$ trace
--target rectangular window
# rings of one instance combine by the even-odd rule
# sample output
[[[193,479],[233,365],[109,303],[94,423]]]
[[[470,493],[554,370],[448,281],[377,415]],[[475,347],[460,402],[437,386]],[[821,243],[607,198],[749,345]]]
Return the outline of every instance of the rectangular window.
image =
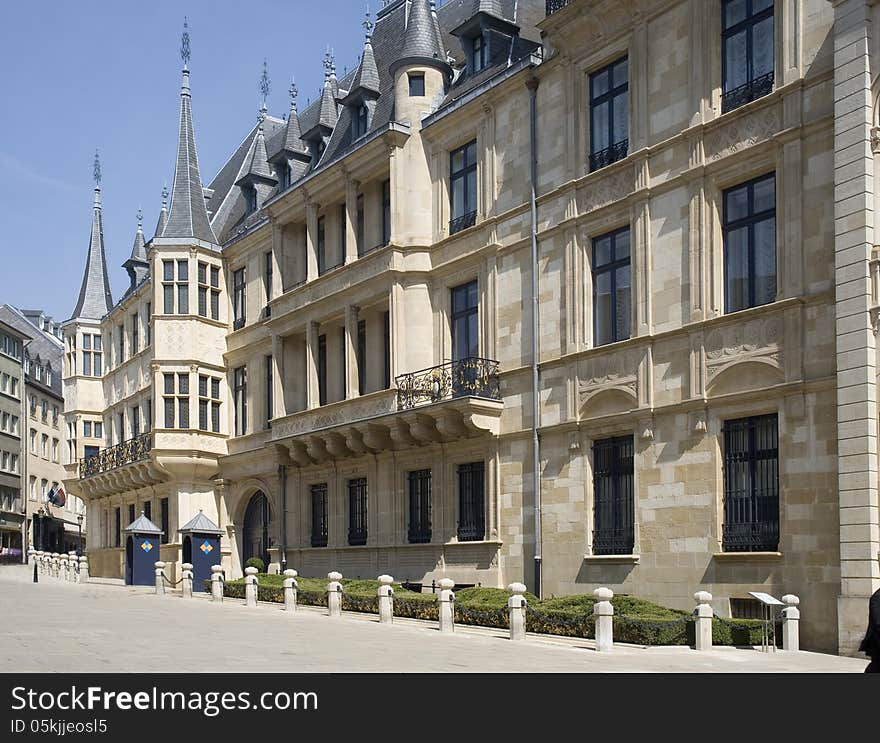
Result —
[[[89,421],[83,421],[83,433],[84,437],[91,438],[92,436],[92,423]]]
[[[123,363],[125,360],[125,332],[124,325],[120,324],[118,327],[118,360],[117,365]]]
[[[472,58],[473,62],[472,67],[474,73],[479,72],[486,67],[486,48],[482,34],[473,39],[472,54]]]
[[[311,547],[326,547],[328,543],[328,506],[327,483],[313,484],[310,489],[311,495]]]
[[[244,267],[233,272],[233,313],[234,321],[233,326],[235,330],[244,327],[246,320],[246,307],[245,284],[246,280],[245,269]]]
[[[221,403],[220,396],[220,380],[216,378],[211,378],[211,396],[212,400],[211,407],[211,431],[219,433],[220,431],[220,407]]]
[[[774,0],[722,0],[722,113],[725,113],[772,92],[774,81]]]
[[[624,57],[590,75],[590,170],[595,171],[626,157],[628,153],[628,127],[629,123],[628,86],[628,58]]]
[[[775,174],[771,174],[723,191],[723,228],[725,263],[725,309],[728,313],[773,302],[776,297],[776,253]]]
[[[204,317],[208,317],[208,298],[210,289],[208,285],[208,265],[203,262],[198,262],[197,268],[198,290],[198,315]]]
[[[327,401],[327,358],[326,335],[321,334],[318,338],[318,351],[317,368],[319,395],[319,405],[325,405]]]
[[[210,289],[211,319],[219,320],[219,303],[220,293],[219,268],[211,265],[210,270]]]
[[[271,423],[274,413],[273,400],[274,396],[273,383],[273,355],[265,355],[265,426],[267,429],[271,427]]]
[[[356,247],[358,256],[363,255],[365,251],[365,223],[364,200],[364,194],[359,194],[356,199]]]
[[[235,369],[233,373],[234,405],[234,415],[235,435],[245,435],[247,432],[247,367],[240,367]]]
[[[475,224],[477,207],[477,190],[476,139],[450,153],[450,181],[449,188],[451,220],[448,233],[453,234]]]
[[[483,461],[458,465],[459,515],[457,534],[459,541],[476,541],[484,539],[485,531],[484,476],[485,465]]]
[[[131,503],[128,507],[128,525],[132,524],[135,520],[136,516],[135,515],[135,505]]]
[[[426,543],[431,541],[431,485],[432,481],[430,468],[408,472],[409,520],[408,538],[410,543]]]
[[[152,398],[145,401],[145,431],[148,432],[152,430],[153,421],[152,412]]]
[[[145,327],[146,344],[148,348],[152,343],[152,330],[151,326],[152,310],[152,305],[149,301],[146,305]]]
[[[99,439],[103,438],[103,422],[94,422],[94,437]]]
[[[131,317],[131,325],[132,329],[131,334],[131,351],[132,355],[138,354],[139,350],[139,313],[133,313]]]
[[[91,376],[98,377],[102,376],[102,339],[100,335],[96,334],[83,334],[82,351],[82,372],[84,376]]]
[[[384,363],[383,376],[383,388],[388,390],[391,386],[391,352],[390,329],[390,312],[386,311],[383,314],[383,359]]]
[[[138,406],[133,406],[130,410],[130,414],[132,433],[132,438],[137,438],[140,434],[140,411]]]
[[[450,321],[452,345],[452,361],[458,361],[479,356],[479,334],[478,311],[479,297],[477,280],[451,289],[451,314]]]
[[[121,547],[121,508],[118,507],[114,509],[114,547]]]
[[[317,244],[316,249],[318,273],[320,275],[326,271],[326,245],[325,220],[323,216],[318,218],[317,223]]]
[[[724,497],[724,520],[722,534],[722,550],[728,552],[777,551],[779,540],[778,433],[778,420],[776,414],[724,421],[723,427]]]
[[[367,541],[367,478],[356,478],[348,481],[349,507],[349,522],[348,545],[365,545]]]
[[[425,80],[424,73],[408,73],[409,89],[409,97],[423,97],[425,94]]]
[[[117,421],[118,443],[122,443],[126,439],[125,432],[125,424],[124,413],[119,413],[117,417]]]
[[[339,264],[343,263],[345,259],[347,243],[347,213],[346,204],[342,203],[339,208],[338,220],[339,232]]]
[[[180,429],[190,429],[189,412],[189,373],[167,373],[163,375],[164,381],[164,394],[163,398],[164,408],[165,428],[175,428],[175,414],[176,412],[176,427]]]
[[[198,391],[199,399],[199,429],[219,433],[219,409],[220,405],[219,392],[219,379],[200,374]]]
[[[45,459],[49,459],[49,438],[46,434],[42,434],[41,439],[41,456]]]
[[[51,458],[53,462],[58,462],[58,448],[59,440],[53,438],[52,441],[52,450],[51,448],[52,453]]]
[[[264,253],[264,286],[266,302],[265,313],[264,313],[267,318],[271,316],[271,311],[269,303],[272,298],[273,268],[273,256],[271,251]]]
[[[390,243],[391,219],[391,197],[390,180],[385,180],[382,184],[382,245],[386,245]]]
[[[152,503],[149,499],[143,503],[143,512],[146,518],[150,520],[152,519],[151,507]]]
[[[632,554],[634,549],[634,501],[633,478],[633,436],[622,436],[596,441],[593,446],[594,526],[593,555]]]
[[[358,377],[359,395],[364,395],[366,392],[366,356],[367,352],[366,341],[366,324],[365,320],[359,320],[357,326],[357,363]]]
[[[177,314],[189,314],[188,295],[188,261],[185,259],[177,261]]]
[[[353,123],[354,137],[356,139],[366,134],[368,127],[369,114],[367,106],[363,103],[357,106],[356,113]]]
[[[594,343],[597,346],[626,339],[631,336],[631,276],[630,253],[630,232],[629,227],[593,239],[593,264],[592,268],[593,288]]]
[[[165,544],[169,542],[169,498],[162,498],[160,501],[160,529],[162,530],[162,534],[160,538],[161,543]]]

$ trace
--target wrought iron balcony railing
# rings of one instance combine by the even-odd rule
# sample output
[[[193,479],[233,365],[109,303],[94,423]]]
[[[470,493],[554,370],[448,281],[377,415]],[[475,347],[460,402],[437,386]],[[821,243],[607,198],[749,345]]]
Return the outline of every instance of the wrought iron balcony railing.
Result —
[[[498,373],[499,362],[476,357],[462,359],[396,377],[398,409],[402,410],[450,399],[471,396],[497,400],[501,400]]]
[[[743,523],[724,523],[722,531],[722,551],[727,552],[751,552],[756,551],[777,552],[779,545],[779,519],[770,518],[766,520],[759,520]]]
[[[605,167],[626,157],[628,153],[628,138],[609,147],[594,153],[590,153],[590,168],[591,172]]]
[[[545,4],[546,12],[547,16],[551,15],[557,12],[565,7],[573,1],[571,0],[546,0],[546,6]]]
[[[722,113],[726,113],[768,94],[772,92],[774,83],[774,73],[771,71],[723,94],[722,97]]]
[[[81,480],[111,470],[124,465],[139,461],[147,458],[152,447],[152,432],[147,432],[113,446],[103,449],[97,454],[80,460],[79,471]]]
[[[243,316],[234,319],[233,324],[233,330],[239,330],[245,326],[246,318]]]
[[[475,210],[454,219],[449,222],[449,234],[451,235],[470,227],[475,224],[477,211]]]

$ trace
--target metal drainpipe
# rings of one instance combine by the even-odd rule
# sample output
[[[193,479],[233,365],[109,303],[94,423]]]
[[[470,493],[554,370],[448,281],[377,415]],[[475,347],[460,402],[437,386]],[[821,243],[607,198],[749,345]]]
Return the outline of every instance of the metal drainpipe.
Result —
[[[282,575],[286,569],[287,560],[286,559],[286,549],[287,545],[286,534],[286,528],[287,498],[286,494],[287,466],[282,463],[279,467],[279,473],[281,489],[281,551],[280,568]]]
[[[535,552],[534,557],[534,594],[540,599],[542,583],[542,534],[540,465],[539,416],[539,373],[538,369],[539,331],[538,315],[539,305],[539,289],[536,200],[537,182],[536,117],[536,96],[539,80],[533,76],[525,82],[529,92],[530,134],[530,218],[532,285],[532,361],[531,365],[532,377],[532,432]]]

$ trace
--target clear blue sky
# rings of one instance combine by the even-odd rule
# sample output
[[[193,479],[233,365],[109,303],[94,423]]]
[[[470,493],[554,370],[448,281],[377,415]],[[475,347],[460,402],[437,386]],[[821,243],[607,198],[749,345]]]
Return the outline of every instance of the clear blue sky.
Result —
[[[5,2],[0,36],[0,67],[3,71],[0,116],[0,257],[3,270],[0,301],[27,308],[42,308],[59,322],[68,318],[75,305],[87,252],[93,194],[92,163],[96,147],[100,150],[103,172],[104,237],[114,301],[129,282],[121,264],[129,255],[136,229],[136,211],[142,206],[147,240],[152,236],[160,207],[162,184],[173,180],[178,122],[180,71],[179,47],[184,15],[188,16],[192,55],[190,67],[199,164],[204,183],[209,182],[253,125],[260,105],[259,83],[264,57],[268,62],[271,90],[268,103],[270,113],[279,117],[288,112],[290,77],[296,76],[300,109],[319,92],[323,79],[322,58],[327,44],[335,49],[338,74],[357,63],[363,44],[362,22],[366,5],[362,0],[247,0],[153,0],[143,3],[96,0]],[[381,1],[370,1],[373,18]]]

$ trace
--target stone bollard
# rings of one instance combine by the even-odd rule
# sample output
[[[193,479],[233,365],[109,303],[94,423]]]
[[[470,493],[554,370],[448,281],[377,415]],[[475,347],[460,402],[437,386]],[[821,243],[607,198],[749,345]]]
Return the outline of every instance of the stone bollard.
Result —
[[[799,620],[800,616],[799,605],[799,596],[788,594],[782,597],[782,601],[786,605],[782,612],[783,651],[799,651]]]
[[[712,600],[712,596],[709,592],[703,591],[699,591],[694,594],[694,599],[698,604],[695,610],[696,619],[695,622],[695,650],[710,650],[712,647],[712,621],[714,613],[710,603]]]
[[[258,591],[258,587],[256,575],[258,572],[257,568],[253,567],[245,567],[245,605],[249,607],[257,607]]]
[[[193,598],[193,565],[190,563],[182,563],[181,567],[182,573],[181,586],[182,594],[182,598]]]
[[[614,611],[611,601],[614,595],[612,591],[604,586],[594,590],[593,594],[596,600],[593,610],[595,618],[595,639],[597,651],[602,652],[612,651],[613,645],[613,619]]]
[[[89,582],[89,569],[88,560],[87,556],[83,555],[79,559],[79,583],[83,584]]]
[[[455,582],[449,578],[442,578],[438,584],[440,588],[439,601],[439,631],[442,633],[454,632],[454,594],[453,589]]]
[[[297,607],[297,591],[298,585],[296,579],[298,574],[296,570],[292,569],[286,569],[283,574],[285,575],[283,583],[284,597],[284,611],[295,612]]]
[[[47,561],[47,553],[41,549],[39,552],[39,571],[41,575],[45,576],[48,574]]]
[[[35,562],[38,571],[38,575],[43,575],[43,565],[42,558],[43,554],[41,550],[35,550],[34,557]]]
[[[342,609],[342,574],[336,571],[332,571],[327,575],[329,582],[327,586],[328,602],[328,615],[332,617],[340,617]]]
[[[380,623],[393,623],[393,597],[394,591],[392,587],[393,577],[384,573],[377,578],[380,584],[378,591],[378,595],[379,617]]]
[[[76,580],[76,570],[78,563],[77,553],[74,551],[70,551],[68,554],[68,581],[75,582]]]
[[[524,640],[526,632],[526,610],[527,602],[523,594],[527,591],[526,586],[521,583],[516,582],[509,584],[508,589],[511,594],[507,604],[509,611],[509,627],[511,640]]]
[[[67,581],[68,569],[68,555],[65,553],[60,553],[59,556],[59,579],[63,581]]]
[[[165,596],[164,570],[166,563],[162,561],[157,561],[154,563],[155,571],[155,594]]]
[[[222,602],[223,598],[223,586],[222,565],[213,565],[211,568],[211,596],[213,602]]]
[[[60,575],[60,557],[59,553],[52,553],[52,573],[53,577],[58,578]]]

